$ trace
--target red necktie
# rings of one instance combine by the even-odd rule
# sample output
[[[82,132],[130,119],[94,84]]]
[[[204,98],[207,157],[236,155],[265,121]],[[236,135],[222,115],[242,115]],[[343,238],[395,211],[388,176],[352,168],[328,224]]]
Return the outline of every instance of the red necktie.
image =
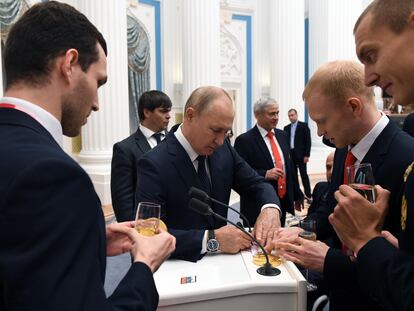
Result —
[[[348,184],[348,180],[347,167],[350,166],[354,165],[357,159],[356,158],[351,151],[352,150],[349,150],[346,157],[345,161],[344,172],[344,177],[343,182],[344,184]]]
[[[274,135],[272,131],[271,131],[269,132],[268,132],[266,136],[267,136],[270,142],[271,147],[275,163],[275,167],[277,167],[276,163],[282,163],[282,159],[279,153],[279,151],[274,140]],[[286,181],[284,177],[279,177],[277,181],[278,185],[278,194],[280,198],[284,197],[286,193]],[[277,168],[283,169],[283,167],[279,167]]]
[[[351,151],[352,150],[349,150],[346,157],[345,161],[344,170],[344,184],[349,184],[348,181],[348,176],[347,167],[354,165],[357,159],[356,158]],[[349,249],[347,247],[345,244],[342,244],[342,253],[348,256],[353,256],[353,252]]]

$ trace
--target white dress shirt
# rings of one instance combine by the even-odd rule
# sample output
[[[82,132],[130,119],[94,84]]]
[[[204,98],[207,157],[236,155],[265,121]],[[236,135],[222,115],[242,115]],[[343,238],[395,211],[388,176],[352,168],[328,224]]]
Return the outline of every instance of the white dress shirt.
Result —
[[[269,139],[269,137],[267,137],[268,131],[263,128],[257,124],[257,127],[268,149],[272,159],[273,164],[275,163],[275,159],[273,153]],[[274,141],[278,150],[283,166],[283,171],[286,172],[285,167],[285,162],[283,153],[281,148],[274,134],[273,138],[273,142]]]
[[[153,135],[157,133],[149,129],[141,124],[139,124],[139,128],[143,134],[146,138],[151,148],[154,148],[157,144],[156,138]],[[161,140],[164,140],[165,136],[166,136],[165,131],[158,132],[161,134]]]
[[[352,152],[356,159],[355,164],[360,164],[363,159],[370,149],[377,138],[381,133],[387,125],[390,120],[388,118],[384,113],[380,112],[381,113],[381,117],[370,131],[354,146],[349,148]]]

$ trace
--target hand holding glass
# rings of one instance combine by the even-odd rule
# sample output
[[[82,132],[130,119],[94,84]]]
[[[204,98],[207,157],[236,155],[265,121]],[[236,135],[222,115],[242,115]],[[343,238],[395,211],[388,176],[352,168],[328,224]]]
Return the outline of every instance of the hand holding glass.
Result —
[[[372,167],[370,163],[361,163],[361,164],[349,166],[346,169],[348,180],[349,186],[355,190],[372,203],[376,202],[375,201],[375,192],[374,188],[375,184],[375,179],[373,174]]]
[[[138,232],[139,233],[146,236],[151,236],[155,235],[155,234],[158,229],[160,220],[160,205],[155,203],[147,202],[140,202],[138,205],[136,215],[135,227]]]

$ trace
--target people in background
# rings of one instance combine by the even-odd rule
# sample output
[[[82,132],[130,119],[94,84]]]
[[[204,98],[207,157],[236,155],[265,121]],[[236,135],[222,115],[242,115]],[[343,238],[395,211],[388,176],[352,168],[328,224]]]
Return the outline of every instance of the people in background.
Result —
[[[0,281],[0,310],[156,310],[158,303],[158,295],[152,275],[175,248],[175,238],[166,232],[162,232],[152,237],[146,237],[137,233],[132,222],[110,225],[106,227],[99,198],[88,175],[62,148],[63,135],[71,137],[77,136],[91,113],[99,110],[97,90],[107,81],[106,61],[107,47],[103,36],[88,20],[85,16],[67,4],[51,1],[36,4],[26,11],[10,30],[4,50],[4,58],[6,81],[4,97],[0,99]],[[133,263],[113,294],[107,298],[103,286],[105,276],[106,256],[117,255],[129,251],[133,258]]]
[[[413,163],[407,167],[403,178],[406,183],[401,202],[395,202],[388,199],[396,194],[392,189],[376,186],[376,203],[371,203],[364,199],[353,190],[346,186],[341,186],[336,195],[338,206],[330,217],[331,222],[342,241],[355,252],[357,258],[356,269],[358,276],[358,286],[368,295],[377,301],[380,306],[386,310],[405,311],[414,309],[414,239],[414,184]],[[365,84],[370,85],[376,85],[384,89],[393,97],[396,104],[406,106],[414,102],[414,95],[412,84],[414,77],[414,61],[412,57],[414,50],[414,1],[375,0],[367,7],[358,20],[354,28],[357,56],[365,66]],[[401,210],[401,215],[397,220],[401,233],[392,235],[388,232],[381,232],[383,219],[387,219],[393,210]],[[398,150],[398,155],[392,158],[395,162],[403,154]],[[383,156],[392,157],[391,153]],[[390,194],[382,188],[390,190]]]
[[[111,193],[113,209],[118,222],[126,221],[134,219],[137,206],[135,199],[135,195],[137,182],[137,164],[142,155],[159,144],[165,138],[170,118],[170,112],[172,105],[170,98],[165,93],[155,90],[151,90],[143,93],[140,97],[138,105],[138,111],[140,124],[136,132],[113,146],[113,154],[111,166]]]
[[[288,116],[291,124],[284,127],[284,131],[288,134],[290,144],[291,154],[291,158],[293,162],[295,168],[295,172],[296,182],[299,187],[299,182],[297,176],[297,169],[299,169],[300,174],[302,182],[304,188],[304,192],[307,200],[310,201],[311,197],[311,189],[309,177],[307,173],[307,164],[309,160],[311,147],[311,141],[310,130],[307,124],[298,120],[298,115],[296,109],[290,109],[288,112]]]
[[[334,151],[327,156],[325,165],[326,171],[326,181],[321,181],[317,183],[314,187],[312,194],[312,202],[308,208],[308,212],[307,216],[315,212],[322,204],[322,202],[326,203],[326,201],[331,180],[332,172],[333,169]]]
[[[226,91],[218,87],[206,86],[195,89],[185,104],[183,124],[173,133],[168,133],[166,140],[155,149],[148,152],[138,161],[138,174],[137,201],[149,201],[161,204],[161,217],[166,223],[171,233],[177,238],[177,248],[173,257],[196,261],[207,252],[235,253],[250,246],[251,241],[243,232],[221,220],[199,214],[189,208],[190,198],[188,192],[191,187],[201,188],[212,197],[227,204],[229,201],[231,188],[243,195],[250,196],[261,209],[255,225],[255,236],[264,243],[272,238],[274,230],[280,226],[280,202],[273,188],[245,162],[231,146],[227,136],[232,127],[235,114],[232,101]],[[213,203],[212,210],[226,218],[228,209]]]
[[[237,137],[234,146],[237,151],[256,172],[265,178],[268,183],[272,186],[275,192],[279,197],[281,203],[282,213],[282,227],[286,218],[286,211],[294,215],[294,206],[295,202],[299,206],[303,204],[303,194],[300,190],[295,181],[294,174],[296,174],[291,160],[288,136],[285,132],[276,128],[279,120],[279,104],[273,98],[260,98],[254,105],[254,113],[257,123],[253,128]],[[240,207],[241,211],[248,219],[250,223],[255,223],[256,219],[260,212],[261,207],[254,201],[249,200],[249,197],[242,194],[240,198]]]
[[[285,258],[312,270],[323,272],[324,280],[329,289],[330,303],[330,310],[381,310],[380,306],[361,290],[358,283],[355,263],[342,250],[343,246],[333,230],[328,218],[337,204],[333,194],[345,181],[345,167],[353,164],[371,163],[376,183],[392,192],[389,202],[392,206],[384,220],[383,228],[396,234],[400,231],[401,208],[399,208],[401,200],[400,194],[404,187],[403,178],[406,167],[411,163],[414,152],[414,139],[401,130],[375,107],[373,88],[365,86],[363,66],[356,62],[348,61],[335,61],[326,64],[319,68],[307,83],[303,95],[310,116],[317,126],[318,135],[325,136],[336,145],[330,189],[326,201],[308,218],[316,220],[316,230],[319,241],[310,241],[298,237],[299,228],[285,228],[274,240],[274,246]],[[329,239],[333,242],[329,246],[322,242]]]

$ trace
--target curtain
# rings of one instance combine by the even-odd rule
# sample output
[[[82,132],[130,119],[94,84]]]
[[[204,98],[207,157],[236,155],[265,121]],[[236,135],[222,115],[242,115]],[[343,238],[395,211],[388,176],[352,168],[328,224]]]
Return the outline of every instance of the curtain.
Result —
[[[150,90],[150,45],[148,36],[142,24],[135,18],[129,15],[127,17],[127,31],[128,53],[128,73],[129,95],[129,106],[130,128],[131,133],[136,131],[139,123],[138,108],[138,104],[139,98],[143,92]]]

